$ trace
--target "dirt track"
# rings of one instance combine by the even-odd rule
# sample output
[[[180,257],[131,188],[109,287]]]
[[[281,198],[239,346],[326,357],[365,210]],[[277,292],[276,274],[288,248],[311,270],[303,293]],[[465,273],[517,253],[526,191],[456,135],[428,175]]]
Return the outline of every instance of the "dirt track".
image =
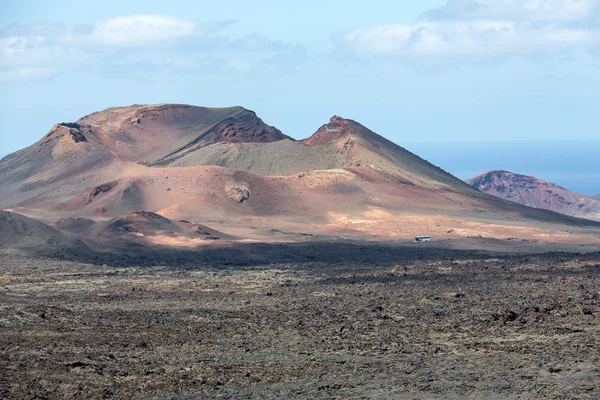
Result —
[[[106,266],[9,256],[0,259],[0,397],[15,399],[147,398],[172,399],[220,398],[539,399],[594,399],[600,390],[600,254],[576,255],[504,256],[450,251],[393,258],[384,262],[344,261],[318,262],[310,261],[225,267],[223,262],[196,266]]]

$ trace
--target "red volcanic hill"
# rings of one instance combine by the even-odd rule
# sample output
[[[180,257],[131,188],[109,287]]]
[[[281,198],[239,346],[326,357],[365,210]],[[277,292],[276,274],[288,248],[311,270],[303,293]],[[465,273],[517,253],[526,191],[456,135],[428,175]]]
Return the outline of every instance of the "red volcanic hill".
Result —
[[[200,166],[217,166],[262,176],[289,175],[322,170],[358,168],[364,174],[376,174],[401,183],[432,189],[445,189],[462,193],[475,193],[468,185],[353,121],[335,117],[306,140],[298,142],[265,124],[251,111],[238,107],[218,109],[176,105],[113,107],[85,116],[76,122],[56,124],[39,142],[0,161],[0,190],[5,195],[0,201],[2,207],[44,208],[56,211],[70,211],[97,205],[97,198],[107,198],[114,215],[146,208],[148,201],[148,187],[156,183],[158,175],[168,177],[167,168],[173,168],[173,174],[196,175],[207,170]],[[98,206],[93,208],[96,214],[104,214],[104,207]]]
[[[491,230],[504,224],[528,225],[520,230],[525,233],[535,221],[584,225],[590,223],[504,201],[477,191],[469,185],[354,121],[336,116],[305,140],[295,141],[262,121],[255,113],[240,107],[224,108],[207,108],[184,105],[156,105],[111,108],[85,116],[76,122],[57,124],[38,142],[0,160],[0,208],[9,209],[41,219],[64,231],[84,235],[145,237],[158,242],[162,236],[191,241],[204,236],[196,227],[222,238],[248,238],[261,240],[287,232],[345,235],[363,237],[407,238],[415,234],[513,236],[509,228],[501,227],[501,234]]]
[[[263,123],[253,112],[240,107],[224,108],[206,108],[183,105],[143,106],[117,107],[88,115],[73,123],[58,123],[37,143],[0,160],[0,190],[6,197],[0,201],[3,207],[12,206],[35,207],[42,205],[49,207],[59,199],[71,198],[74,207],[89,205],[95,196],[113,191],[121,183],[122,201],[129,203],[139,202],[139,181],[130,176],[124,189],[122,180],[110,179],[143,165],[158,164],[174,160],[196,150],[217,142],[228,143],[265,143],[289,138],[278,130]],[[72,197],[83,186],[88,186],[90,190],[79,198]],[[60,183],[66,184],[62,190],[54,187]],[[76,182],[72,192],[70,183]]]
[[[289,138],[278,130],[265,124],[252,112],[241,107],[221,108],[208,108],[183,105],[158,105],[154,106],[135,106],[110,108],[104,111],[91,114],[82,118],[70,127],[83,140],[90,136],[90,140],[97,140],[122,159],[145,164],[156,164],[176,159],[205,146],[218,142],[237,143],[243,142],[247,143],[252,142],[265,143]]]
[[[480,191],[520,204],[532,207],[549,210],[572,216],[600,220],[600,202],[591,197],[576,193],[563,188],[555,184],[544,181],[534,177],[517,174],[505,171],[491,171],[467,180],[467,182]]]

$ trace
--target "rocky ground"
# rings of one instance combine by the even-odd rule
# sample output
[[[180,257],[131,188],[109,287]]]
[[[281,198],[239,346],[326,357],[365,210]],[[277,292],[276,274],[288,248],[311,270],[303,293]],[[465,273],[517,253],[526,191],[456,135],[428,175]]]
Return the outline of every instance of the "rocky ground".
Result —
[[[327,399],[594,399],[600,391],[600,253],[582,254],[509,255],[449,250],[414,251],[376,249],[374,256],[284,261],[284,257],[250,263],[209,260],[197,265],[189,262],[158,265],[114,261],[104,265],[9,255],[0,258],[0,398],[25,399],[139,398],[144,399],[278,398]]]

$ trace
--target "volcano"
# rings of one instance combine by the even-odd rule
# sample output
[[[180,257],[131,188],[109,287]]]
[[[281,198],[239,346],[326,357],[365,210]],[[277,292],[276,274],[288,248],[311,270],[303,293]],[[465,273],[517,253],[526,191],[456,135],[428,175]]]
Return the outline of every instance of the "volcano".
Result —
[[[498,197],[531,207],[549,210],[572,216],[600,220],[600,202],[594,198],[570,191],[553,183],[547,182],[531,176],[527,176],[505,171],[491,171],[467,180],[467,182],[479,190]]]
[[[178,221],[184,221],[209,233],[194,233],[197,237],[211,236],[233,240],[293,240],[321,235],[376,239],[408,239],[416,235],[429,234],[441,238],[476,236],[507,238],[517,235],[555,240],[562,225],[586,229],[600,224],[516,204],[482,192],[353,120],[335,116],[304,140],[295,140],[263,122],[255,113],[242,107],[210,108],[171,104],[116,107],[88,115],[75,122],[57,124],[34,145],[0,159],[0,207],[39,219],[60,229],[83,236],[115,237],[150,238],[156,243],[162,236],[191,235]],[[587,230],[580,235],[567,240],[587,240]]]

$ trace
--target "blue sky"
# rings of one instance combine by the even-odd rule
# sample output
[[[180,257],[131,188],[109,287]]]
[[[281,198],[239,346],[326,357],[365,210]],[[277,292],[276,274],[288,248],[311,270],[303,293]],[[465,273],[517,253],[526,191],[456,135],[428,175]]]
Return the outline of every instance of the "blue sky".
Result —
[[[600,97],[600,0],[536,0],[306,1],[302,2],[260,1],[199,2],[195,1],[22,1],[0,5],[0,154],[9,153],[37,141],[57,122],[75,120],[88,113],[116,105],[174,102],[206,106],[240,105],[254,110],[268,123],[296,138],[306,137],[335,114],[356,120],[462,178],[491,169],[507,169],[556,181],[567,188],[590,194],[600,191],[598,108]]]

